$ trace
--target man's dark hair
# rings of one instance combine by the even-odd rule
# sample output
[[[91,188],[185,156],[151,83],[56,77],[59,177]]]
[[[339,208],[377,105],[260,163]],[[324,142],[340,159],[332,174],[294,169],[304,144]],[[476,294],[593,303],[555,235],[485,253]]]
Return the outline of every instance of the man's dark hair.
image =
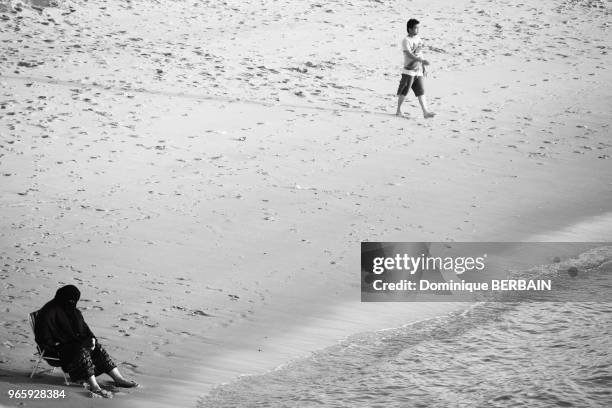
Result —
[[[409,19],[407,22],[407,31],[414,27],[420,23],[418,20],[414,19]]]

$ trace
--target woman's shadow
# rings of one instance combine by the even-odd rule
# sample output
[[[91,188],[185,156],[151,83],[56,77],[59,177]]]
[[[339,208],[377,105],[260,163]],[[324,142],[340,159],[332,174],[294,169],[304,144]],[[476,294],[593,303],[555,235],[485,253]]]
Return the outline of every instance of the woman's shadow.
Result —
[[[59,392],[64,391],[64,397],[59,397],[58,399],[68,398],[68,394],[79,394],[88,397],[89,393],[80,383],[72,382],[67,386],[60,372],[52,372],[52,367],[40,369],[31,379],[30,377],[31,371],[27,371],[0,368],[0,394],[6,397],[10,396],[9,391],[46,390],[57,391]],[[24,402],[34,400],[31,398],[18,398],[12,397],[15,402],[19,401]],[[43,401],[43,397],[35,399]]]

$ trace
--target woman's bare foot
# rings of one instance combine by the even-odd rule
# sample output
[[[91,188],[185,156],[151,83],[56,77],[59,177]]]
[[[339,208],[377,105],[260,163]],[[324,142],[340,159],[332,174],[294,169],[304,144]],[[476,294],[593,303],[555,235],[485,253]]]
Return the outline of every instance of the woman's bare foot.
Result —
[[[436,114],[437,113],[431,112],[425,112],[424,114],[424,118],[433,118]]]
[[[99,388],[97,389],[91,389],[90,392],[90,397],[93,398],[106,398],[108,399],[113,398],[113,394],[109,391]]]
[[[124,379],[115,379],[115,386],[125,388],[134,388],[139,386],[139,384],[133,381],[129,381]]]
[[[108,374],[114,381],[114,382],[117,387],[128,388],[132,388],[137,387],[140,385],[135,382],[126,380],[119,371],[117,367],[116,367],[111,370]]]

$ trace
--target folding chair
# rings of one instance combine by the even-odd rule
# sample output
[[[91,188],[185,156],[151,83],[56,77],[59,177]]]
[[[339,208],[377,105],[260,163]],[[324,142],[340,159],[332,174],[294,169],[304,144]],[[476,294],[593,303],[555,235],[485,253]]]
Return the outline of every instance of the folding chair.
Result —
[[[43,349],[36,343],[37,352],[33,355],[39,358],[38,359],[30,375],[30,379],[38,372],[39,366],[43,359],[52,366],[51,372],[53,373],[58,366],[60,366],[60,359],[57,357],[45,356],[46,351]],[[33,334],[35,332],[36,319],[38,311],[29,314],[29,320]],[[71,385],[65,373],[60,368],[66,385]],[[51,363],[53,362],[57,362],[57,366]],[[40,372],[45,371],[44,369]]]

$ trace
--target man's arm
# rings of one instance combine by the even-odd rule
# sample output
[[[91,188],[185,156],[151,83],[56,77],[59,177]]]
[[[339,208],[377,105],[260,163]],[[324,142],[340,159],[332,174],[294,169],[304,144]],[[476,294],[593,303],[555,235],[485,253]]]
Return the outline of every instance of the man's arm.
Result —
[[[406,49],[403,50],[404,54],[404,55],[408,56],[411,60],[422,63],[423,65],[424,66],[429,65],[429,62],[426,60],[422,58],[415,56],[413,53]]]

